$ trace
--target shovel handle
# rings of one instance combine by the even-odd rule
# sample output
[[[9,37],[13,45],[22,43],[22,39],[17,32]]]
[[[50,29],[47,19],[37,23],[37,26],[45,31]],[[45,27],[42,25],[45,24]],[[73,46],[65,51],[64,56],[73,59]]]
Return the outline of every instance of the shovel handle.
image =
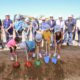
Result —
[[[37,60],[39,57],[39,46],[37,46]]]
[[[16,63],[17,61],[17,55],[15,55]]]
[[[26,58],[28,61],[28,53],[26,47],[25,50]]]
[[[57,47],[55,47],[55,54],[57,50]]]
[[[46,56],[47,54],[47,40],[46,42]]]

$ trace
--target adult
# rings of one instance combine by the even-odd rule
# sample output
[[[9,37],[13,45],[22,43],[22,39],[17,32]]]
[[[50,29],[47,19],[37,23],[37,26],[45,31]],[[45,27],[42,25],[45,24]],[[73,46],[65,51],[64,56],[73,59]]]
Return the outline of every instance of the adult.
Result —
[[[54,29],[55,24],[56,26],[56,22],[53,17],[54,16],[50,16],[50,18],[47,23],[48,23],[49,27],[50,25],[50,30],[53,31]]]
[[[68,18],[65,22],[66,27],[68,34],[68,38],[67,36],[66,42],[70,45],[72,45],[73,38],[73,34],[75,30],[75,24],[73,20],[72,16],[68,16]]]
[[[78,33],[78,40],[79,44],[78,44],[80,47],[80,17],[76,22],[76,29]]]
[[[50,46],[54,45],[53,44],[53,39],[54,27],[56,25],[56,21],[55,21],[53,16],[50,16],[50,18],[47,22],[50,27],[51,35],[51,42]]]
[[[16,32],[16,36],[22,36],[23,26],[22,28],[23,23],[24,23],[22,18],[21,15],[16,15],[15,19],[16,17],[15,21],[14,26],[14,28]]]
[[[6,34],[6,40],[8,41],[9,40],[9,36],[13,34],[13,26],[11,18],[10,20],[10,15],[6,15],[4,20],[3,23],[3,28]]]
[[[0,44],[2,48],[4,48],[2,38],[2,22],[0,18]]]
[[[63,39],[64,41],[65,33],[65,22],[62,17],[63,16],[59,16],[58,20],[56,21],[56,25],[57,25],[61,28],[61,32],[63,35]]]
[[[60,26],[60,27],[63,33],[65,30],[65,24],[63,19],[62,16],[59,16],[58,20],[56,21],[56,25]]]

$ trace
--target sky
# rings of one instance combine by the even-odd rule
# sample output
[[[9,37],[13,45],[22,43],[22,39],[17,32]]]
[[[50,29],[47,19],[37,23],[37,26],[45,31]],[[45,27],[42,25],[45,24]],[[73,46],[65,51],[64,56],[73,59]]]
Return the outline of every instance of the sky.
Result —
[[[10,14],[11,18],[12,19],[15,14],[20,14],[27,15],[31,16],[38,17],[41,15],[43,15],[47,17],[51,15],[52,16],[54,16],[54,18],[58,18],[59,16],[63,16],[64,18],[68,18],[66,17],[72,14],[76,17],[79,17],[80,15],[80,0],[0,0],[0,18],[3,19],[4,19],[6,14]]]

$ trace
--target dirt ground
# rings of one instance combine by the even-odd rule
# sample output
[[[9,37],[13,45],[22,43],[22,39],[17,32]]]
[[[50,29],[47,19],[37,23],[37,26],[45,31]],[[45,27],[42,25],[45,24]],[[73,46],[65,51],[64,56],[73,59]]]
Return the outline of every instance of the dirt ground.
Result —
[[[20,64],[20,68],[16,69],[15,70],[12,66],[13,62],[10,61],[9,56],[9,51],[0,51],[0,80],[80,80],[80,47],[62,47],[61,61],[60,59],[57,64],[53,64],[50,60],[49,64],[45,64],[43,60],[41,59],[42,64],[40,65],[42,66],[36,67],[34,64],[34,60],[32,60],[33,65],[31,66],[33,67],[29,68],[24,67],[25,59],[23,58],[25,58],[23,53],[24,53],[23,51],[19,50],[17,51],[19,59],[18,57],[18,59],[21,65]]]

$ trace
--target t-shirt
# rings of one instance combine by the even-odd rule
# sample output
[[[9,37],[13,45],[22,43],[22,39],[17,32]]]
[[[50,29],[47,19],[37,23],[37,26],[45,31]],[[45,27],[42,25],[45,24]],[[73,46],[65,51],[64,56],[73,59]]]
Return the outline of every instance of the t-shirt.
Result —
[[[1,29],[2,23],[0,19],[0,21],[0,31],[1,33]]]
[[[73,29],[75,24],[73,20],[72,21],[66,20],[65,23],[66,27],[67,25],[68,31],[68,32],[72,32]]]
[[[61,38],[61,31],[59,35],[56,34],[56,41],[60,40]]]
[[[4,29],[10,28],[9,27],[12,22],[12,20],[8,19],[10,20],[6,20],[6,18],[3,23]],[[7,31],[11,34],[12,34],[13,30],[13,28],[11,28]]]
[[[13,39],[11,39],[7,44],[8,47],[11,47],[16,46],[16,41]]]
[[[46,41],[50,42],[51,35],[50,31],[45,31],[44,30],[43,35],[44,40],[48,40]]]
[[[22,31],[23,29],[23,21],[21,20],[19,21],[18,21],[14,23],[14,27],[16,30],[17,31]]]

